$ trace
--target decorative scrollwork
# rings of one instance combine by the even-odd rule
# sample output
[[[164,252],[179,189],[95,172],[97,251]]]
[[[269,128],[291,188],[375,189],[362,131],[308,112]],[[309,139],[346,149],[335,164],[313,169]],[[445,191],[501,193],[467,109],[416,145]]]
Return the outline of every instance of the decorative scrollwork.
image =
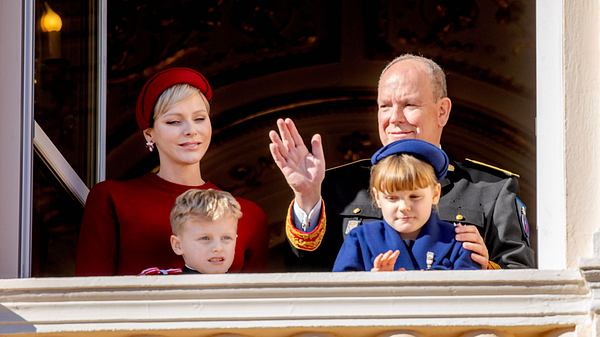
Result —
[[[222,1],[215,0],[203,1],[193,1],[189,0],[153,2],[137,1],[130,0],[111,3],[109,14],[108,29],[108,50],[109,78],[131,74],[132,70],[142,70],[148,67],[165,62],[169,62],[169,58],[176,57],[189,48],[200,45],[207,41],[216,28],[222,25],[223,16]]]

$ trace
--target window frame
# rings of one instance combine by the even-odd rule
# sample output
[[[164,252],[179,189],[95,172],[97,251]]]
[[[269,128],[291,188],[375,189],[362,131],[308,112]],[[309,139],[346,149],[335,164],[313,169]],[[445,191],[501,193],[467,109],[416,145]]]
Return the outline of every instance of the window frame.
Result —
[[[23,31],[22,38],[22,112],[21,146],[22,156],[21,168],[20,205],[19,238],[18,251],[14,255],[19,260],[18,277],[23,278],[31,277],[32,257],[32,241],[33,221],[32,217],[33,197],[33,152],[34,148],[39,152],[51,169],[67,188],[69,193],[73,194],[80,202],[85,203],[89,189],[53,143],[34,119],[33,107],[34,103],[34,88],[33,84],[35,39],[35,14],[34,10],[35,0],[22,0],[23,19],[22,26]],[[98,7],[91,14],[97,14],[96,29],[97,43],[95,47],[96,67],[96,90],[94,102],[96,110],[96,117],[91,133],[95,162],[92,169],[93,184],[105,179],[106,163],[106,54],[107,0],[98,0]]]
[[[563,44],[564,37],[563,24],[563,2],[559,0],[538,1],[536,3],[536,153],[536,169],[537,227],[538,243],[537,256],[539,269],[567,269],[566,179],[565,156],[565,102]]]
[[[536,5],[536,162],[538,169],[536,173],[537,216],[538,249],[537,253],[539,269],[567,269],[566,177],[565,160],[565,132],[564,43],[563,19],[564,13],[563,2],[559,0],[538,1]],[[34,41],[33,30],[35,22],[33,10],[34,0],[15,0],[22,4],[22,43],[21,58],[22,62],[21,93],[21,176],[19,206],[20,237],[18,251],[10,255],[19,260],[18,277],[31,277],[32,181],[33,146],[43,149],[51,149],[52,143],[34,142],[33,97],[33,61]],[[99,40],[97,50],[97,117],[95,131],[96,143],[96,163],[95,172],[96,182],[104,180],[106,167],[106,76],[107,0],[98,0],[98,24],[97,35]],[[81,186],[79,182],[72,182],[66,186]],[[57,165],[54,170],[64,170]],[[54,158],[59,162],[61,158]]]

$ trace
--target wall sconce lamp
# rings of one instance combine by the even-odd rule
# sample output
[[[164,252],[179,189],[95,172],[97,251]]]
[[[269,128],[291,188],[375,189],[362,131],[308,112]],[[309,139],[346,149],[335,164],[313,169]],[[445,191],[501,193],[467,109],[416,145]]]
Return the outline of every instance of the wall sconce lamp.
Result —
[[[49,58],[61,58],[61,44],[60,31],[62,27],[62,20],[60,16],[55,12],[52,9],[47,2],[44,2],[45,9],[40,21],[41,30],[48,34],[48,54]]]

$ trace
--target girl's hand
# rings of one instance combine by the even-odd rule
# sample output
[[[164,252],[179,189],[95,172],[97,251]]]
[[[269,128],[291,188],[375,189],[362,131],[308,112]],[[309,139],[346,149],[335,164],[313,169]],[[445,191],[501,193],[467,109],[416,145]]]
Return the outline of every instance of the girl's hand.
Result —
[[[393,268],[400,253],[399,249],[392,252],[392,250],[388,250],[387,252],[379,254],[374,261],[374,266],[371,270],[372,272],[385,271],[394,271]],[[399,270],[404,270],[404,268],[400,268]]]

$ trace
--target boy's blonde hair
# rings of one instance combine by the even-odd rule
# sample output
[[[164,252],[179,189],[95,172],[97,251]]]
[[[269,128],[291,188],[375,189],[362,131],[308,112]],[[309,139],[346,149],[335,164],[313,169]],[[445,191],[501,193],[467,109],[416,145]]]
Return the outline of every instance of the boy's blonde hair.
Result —
[[[412,190],[435,186],[438,182],[433,167],[428,163],[407,154],[402,154],[398,155],[392,155],[385,158],[371,168],[370,189],[372,197],[374,200],[373,188],[379,191],[387,193],[392,193],[397,191]]]
[[[242,217],[241,207],[234,197],[229,192],[211,189],[202,190],[196,189],[191,189],[178,196],[172,209],[170,215],[170,220],[173,234],[178,234],[183,225],[190,217],[195,216],[206,218],[212,221],[216,220],[225,216],[231,216],[237,220]]]
[[[200,90],[195,87],[188,84],[176,84],[169,88],[164,91],[158,98],[154,108],[154,112],[152,120],[152,123],[159,117],[166,112],[169,108],[193,94],[198,94],[207,106],[208,112],[210,112],[210,105],[208,101],[204,95]]]

